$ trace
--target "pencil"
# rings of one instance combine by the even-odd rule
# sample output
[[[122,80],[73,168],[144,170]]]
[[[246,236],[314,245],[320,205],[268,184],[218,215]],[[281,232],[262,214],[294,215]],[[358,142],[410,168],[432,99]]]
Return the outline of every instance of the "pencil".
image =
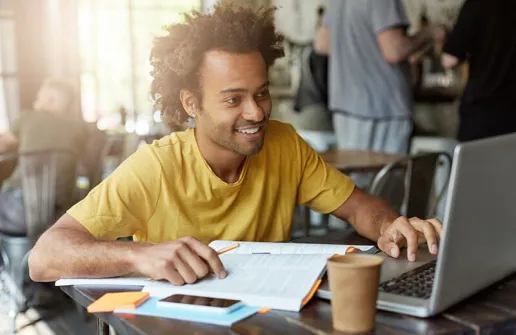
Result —
[[[222,254],[229,251],[237,248],[238,246],[239,248],[239,243],[236,243],[232,245],[221,249],[218,251],[217,252],[218,255]]]

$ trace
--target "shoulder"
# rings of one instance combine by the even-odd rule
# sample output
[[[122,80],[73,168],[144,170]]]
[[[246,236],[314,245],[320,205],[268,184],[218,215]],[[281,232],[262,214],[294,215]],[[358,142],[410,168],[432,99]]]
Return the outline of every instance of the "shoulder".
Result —
[[[193,133],[193,129],[189,129],[179,132],[175,132],[153,141],[151,144],[143,146],[141,149],[145,150],[149,154],[154,156],[163,164],[172,164],[175,162],[181,161],[183,157],[188,156],[193,149],[192,139],[194,141]]]
[[[39,125],[40,124],[39,113],[31,109],[24,109],[22,110],[21,110],[18,117],[14,120],[13,121],[10,126],[10,131],[18,135],[18,133],[28,125],[33,124]]]
[[[179,132],[175,132],[155,140],[149,145],[150,149],[158,153],[162,153],[172,151],[182,151],[185,147],[189,146],[190,138],[192,134],[189,133],[193,131],[193,129],[189,129]]]
[[[128,187],[133,188],[138,187],[134,185],[153,184],[157,184],[161,180],[161,176],[164,170],[162,159],[160,159],[160,152],[151,146],[147,144],[139,148],[125,159],[121,163],[105,180],[105,185],[115,185],[117,188],[124,189]]]
[[[266,152],[273,153],[273,155],[285,155],[291,159],[296,160],[299,155],[301,155],[305,145],[304,141],[291,124],[273,120],[270,120],[265,140],[264,151]]]

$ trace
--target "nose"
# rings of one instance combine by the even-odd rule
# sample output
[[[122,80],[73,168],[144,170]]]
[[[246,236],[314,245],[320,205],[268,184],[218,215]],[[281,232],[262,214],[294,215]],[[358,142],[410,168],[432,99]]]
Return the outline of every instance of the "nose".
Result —
[[[254,99],[250,99],[250,100],[246,105],[244,109],[243,116],[244,119],[250,121],[259,122],[263,120],[265,118],[265,114],[262,108]]]

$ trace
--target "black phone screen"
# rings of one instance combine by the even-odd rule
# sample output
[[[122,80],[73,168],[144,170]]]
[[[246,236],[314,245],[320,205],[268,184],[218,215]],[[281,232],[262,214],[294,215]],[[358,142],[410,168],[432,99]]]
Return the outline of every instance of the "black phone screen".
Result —
[[[184,304],[203,306],[213,307],[226,308],[240,302],[236,300],[214,298],[197,296],[179,294],[175,294],[167,297],[160,300],[160,302],[164,302]]]

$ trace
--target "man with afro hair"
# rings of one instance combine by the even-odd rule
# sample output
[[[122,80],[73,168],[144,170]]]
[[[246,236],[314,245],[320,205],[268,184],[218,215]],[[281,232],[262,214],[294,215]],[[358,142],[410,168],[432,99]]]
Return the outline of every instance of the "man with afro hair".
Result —
[[[439,221],[401,217],[385,203],[356,188],[349,178],[327,164],[298,135],[291,125],[270,120],[271,102],[269,91],[268,70],[276,59],[283,56],[282,39],[274,30],[274,8],[265,7],[253,8],[222,0],[209,15],[195,12],[185,15],[185,22],[168,26],[166,35],[156,39],[151,54],[153,69],[152,95],[164,114],[179,124],[191,119],[195,121],[195,127],[182,132],[176,132],[140,149],[125,161],[84,199],[70,209],[39,240],[29,257],[30,275],[35,281],[52,281],[65,277],[110,277],[136,273],[155,279],[164,279],[176,285],[194,282],[212,272],[222,279],[227,274],[216,252],[206,244],[213,240],[287,241],[290,237],[294,208],[302,204],[322,213],[330,213],[353,224],[359,233],[378,242],[379,247],[394,257],[399,257],[400,247],[408,246],[409,259],[415,260],[418,244],[426,240],[432,252],[437,254],[437,237],[442,230]],[[125,236],[133,236],[134,242],[116,240]]]

